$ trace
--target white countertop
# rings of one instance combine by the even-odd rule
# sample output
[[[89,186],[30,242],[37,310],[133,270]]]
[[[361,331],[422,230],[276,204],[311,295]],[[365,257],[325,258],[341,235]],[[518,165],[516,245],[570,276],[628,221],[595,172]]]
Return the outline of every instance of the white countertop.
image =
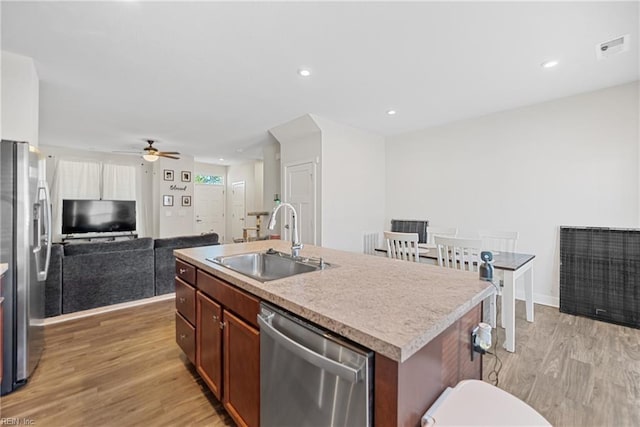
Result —
[[[205,258],[266,250],[270,248],[285,252],[290,252],[290,242],[276,240],[183,249],[174,251],[177,257],[217,276],[267,301],[279,306],[396,361],[403,362],[429,342],[494,291],[490,283],[479,280],[477,273],[463,272],[434,266],[306,245],[301,252],[302,257],[320,257],[335,267],[264,283],[260,282],[210,262]]]

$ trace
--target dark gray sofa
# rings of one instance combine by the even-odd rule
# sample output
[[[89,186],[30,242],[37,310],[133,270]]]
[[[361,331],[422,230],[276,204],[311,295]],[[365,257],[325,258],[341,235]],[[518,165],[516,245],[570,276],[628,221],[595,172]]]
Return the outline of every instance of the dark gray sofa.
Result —
[[[155,239],[154,243],[155,259],[155,295],[160,295],[175,292],[175,284],[174,280],[175,272],[175,264],[173,252],[176,249],[214,245],[219,245],[218,238],[218,234],[214,233],[202,235]]]
[[[101,243],[74,244],[65,246],[62,264],[62,314],[135,300],[154,296],[154,262],[153,239],[149,238],[141,238],[132,240]]]
[[[51,256],[47,278],[45,284],[45,317],[58,316],[62,311],[62,266],[63,246],[60,244],[52,244]]]
[[[174,274],[175,264],[172,250],[190,247],[218,245],[218,234],[212,233],[207,235],[177,237],[158,239],[144,238],[122,241],[60,245],[55,243],[52,247],[50,267],[45,286],[45,316],[49,317],[99,307],[175,292]]]

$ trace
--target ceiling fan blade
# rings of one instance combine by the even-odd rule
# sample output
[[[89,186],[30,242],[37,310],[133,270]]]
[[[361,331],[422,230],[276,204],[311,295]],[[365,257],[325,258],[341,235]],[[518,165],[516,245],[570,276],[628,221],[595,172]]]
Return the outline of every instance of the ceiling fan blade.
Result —
[[[173,159],[180,159],[180,158],[175,156],[160,152],[154,154],[156,155],[156,156],[168,158]]]
[[[160,151],[162,152],[157,152],[163,154],[175,155],[179,155],[181,153],[179,152],[174,152]]]

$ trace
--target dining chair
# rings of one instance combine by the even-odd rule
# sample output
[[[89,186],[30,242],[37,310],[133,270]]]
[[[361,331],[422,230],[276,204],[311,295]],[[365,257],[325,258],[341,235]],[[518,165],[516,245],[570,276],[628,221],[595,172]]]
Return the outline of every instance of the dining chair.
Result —
[[[477,233],[482,241],[482,247],[486,250],[508,252],[516,252],[519,235],[518,231],[505,231],[485,230],[481,230]]]
[[[457,237],[458,231],[457,227],[437,227],[427,226],[427,244],[435,246],[434,236],[448,237]]]
[[[471,239],[451,237],[444,237],[436,235],[434,239],[438,253],[438,266],[467,271],[477,272],[481,263],[480,257],[480,253],[482,249],[482,239]],[[488,312],[489,322],[493,328],[496,326],[496,293],[492,293],[489,300],[489,307]]]
[[[491,251],[495,254],[502,252],[516,252],[517,246],[517,241],[519,237],[519,232],[514,231],[479,230],[478,234],[482,241],[482,249]],[[495,272],[495,276],[494,283],[496,280],[499,282],[498,293],[500,295],[501,307],[504,307],[502,296],[502,289],[504,277],[504,273],[499,270]],[[505,322],[505,313],[503,308],[501,311],[501,322],[503,326]]]
[[[419,262],[418,244],[419,238],[418,233],[409,233],[391,232],[385,231],[384,235],[387,245],[387,256],[390,258]]]
[[[452,237],[447,237],[436,235],[434,240],[438,253],[438,266],[469,271],[478,271],[480,262],[480,253],[482,246],[482,241],[479,239],[471,239]]]

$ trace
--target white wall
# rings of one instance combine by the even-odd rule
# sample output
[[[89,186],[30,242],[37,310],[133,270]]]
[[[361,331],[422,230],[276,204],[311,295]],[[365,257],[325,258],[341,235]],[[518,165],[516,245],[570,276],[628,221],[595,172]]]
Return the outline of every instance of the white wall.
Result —
[[[273,136],[269,135],[272,141],[263,147],[263,209],[266,211],[271,211],[275,206],[274,197],[276,193],[282,198],[281,189],[281,175],[280,152],[280,144]]]
[[[321,199],[322,203],[322,245],[327,247],[357,252],[363,252],[363,233],[373,231],[380,231],[384,230],[385,212],[385,137],[353,128],[313,115],[313,118],[321,130],[322,138],[322,162],[323,166]]]
[[[193,194],[194,162],[193,157],[182,154],[180,160],[161,158],[153,163],[154,177],[154,214],[155,230],[154,237],[164,238],[169,237],[194,235],[195,214],[193,206]],[[163,199],[165,195],[173,195],[173,206],[163,206]],[[191,206],[182,206],[182,196],[191,196]],[[173,181],[164,180],[165,170],[173,170]],[[182,171],[189,171],[191,175],[189,182],[182,181]]]
[[[31,58],[3,51],[1,55],[1,135],[2,139],[22,141],[26,141],[35,146],[39,146],[39,81],[34,62]]]
[[[559,225],[576,225],[623,227],[639,227],[639,101],[638,82],[624,85],[393,137],[387,138],[387,163],[386,210],[387,222],[392,218],[427,218],[433,226],[458,226],[462,236],[471,236],[479,229],[516,230],[521,233],[517,251],[536,254],[534,299],[538,302],[558,305],[559,289]]]
[[[223,176],[226,183],[226,178],[228,166],[197,162],[197,160],[194,164],[194,177],[196,174],[205,175],[214,175]]]
[[[280,173],[281,181],[280,194],[281,200],[285,202],[285,167],[312,161],[316,166],[316,205],[314,223],[315,221],[315,245],[323,246],[322,237],[323,220],[322,215],[322,178],[323,174],[322,155],[322,137],[320,129],[311,115],[305,115],[269,130],[272,135],[280,142]],[[312,241],[302,237],[302,242]],[[285,235],[281,227],[281,236]],[[285,221],[279,221],[280,226]]]

